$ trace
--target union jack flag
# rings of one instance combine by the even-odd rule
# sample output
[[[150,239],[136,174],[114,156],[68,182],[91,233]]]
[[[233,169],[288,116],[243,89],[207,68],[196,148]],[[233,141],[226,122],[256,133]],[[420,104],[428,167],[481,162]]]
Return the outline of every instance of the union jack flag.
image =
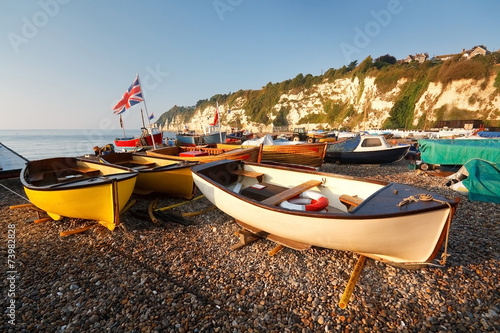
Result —
[[[138,76],[137,76],[133,83],[129,88],[124,94],[120,101],[113,107],[113,110],[115,115],[123,113],[127,109],[134,105],[139,103],[143,101],[142,93]]]

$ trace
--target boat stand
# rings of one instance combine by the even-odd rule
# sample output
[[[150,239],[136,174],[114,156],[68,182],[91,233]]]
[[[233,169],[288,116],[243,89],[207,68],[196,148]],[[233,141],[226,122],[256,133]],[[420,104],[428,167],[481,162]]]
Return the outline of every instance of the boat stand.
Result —
[[[236,250],[253,242],[259,239],[265,238],[277,244],[269,253],[270,256],[273,256],[286,247],[296,250],[302,251],[310,248],[311,245],[294,241],[278,236],[274,235],[258,229],[236,219],[236,223],[240,225],[241,229],[235,234],[239,236],[239,243],[235,244],[231,246],[231,250]]]

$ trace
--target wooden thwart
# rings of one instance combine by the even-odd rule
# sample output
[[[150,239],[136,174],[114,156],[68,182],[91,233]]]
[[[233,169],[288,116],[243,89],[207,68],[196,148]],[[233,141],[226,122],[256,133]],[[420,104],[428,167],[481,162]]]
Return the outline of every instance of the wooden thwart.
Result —
[[[260,184],[261,181],[262,182],[264,174],[262,173],[252,171],[242,170],[235,170],[231,171],[231,173],[236,175],[240,175],[252,178],[256,178]]]
[[[311,180],[284,191],[262,201],[261,203],[269,205],[277,205],[284,201],[289,199],[305,191],[322,184],[322,181],[315,180]]]

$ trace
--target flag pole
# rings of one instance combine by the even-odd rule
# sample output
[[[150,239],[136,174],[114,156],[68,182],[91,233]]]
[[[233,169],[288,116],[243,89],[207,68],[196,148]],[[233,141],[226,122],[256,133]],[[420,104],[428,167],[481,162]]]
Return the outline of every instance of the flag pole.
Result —
[[[123,131],[124,136],[124,140],[126,137],[125,130],[123,125],[122,116],[120,112],[119,116],[120,116],[119,120],[120,118],[120,125]]]
[[[141,93],[143,94],[142,98],[144,103],[144,107],[146,112],[147,118],[148,119],[149,131],[151,138],[153,146],[153,149],[156,149],[156,146],[152,132],[152,129],[150,121],[149,116],[147,109],[145,98],[143,89],[140,81],[139,75],[137,72],[137,77],[139,84],[139,85],[141,88]]]
[[[218,120],[219,127],[219,131],[220,141],[221,144],[225,142],[222,142],[221,126],[220,123],[220,117],[218,113],[219,106],[218,105],[218,100],[216,103],[217,107],[216,105],[216,112]]]

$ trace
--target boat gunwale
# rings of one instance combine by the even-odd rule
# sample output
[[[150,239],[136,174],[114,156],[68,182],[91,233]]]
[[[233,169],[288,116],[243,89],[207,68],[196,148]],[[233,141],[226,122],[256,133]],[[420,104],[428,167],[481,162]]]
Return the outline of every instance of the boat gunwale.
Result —
[[[103,185],[118,181],[122,181],[137,177],[138,173],[136,170],[121,166],[107,164],[83,158],[61,157],[44,159],[45,161],[65,159],[71,159],[88,163],[121,169],[129,172],[126,173],[115,173],[68,181],[63,183],[57,183],[41,186],[34,185],[28,182],[27,177],[29,162],[22,169],[20,176],[21,183],[25,188],[36,191],[53,191],[64,189],[64,190],[77,189],[95,186],[98,185]],[[95,183],[95,179],[100,179],[99,183]]]
[[[211,168],[205,166],[208,164],[201,164],[190,170],[198,176],[224,192],[245,202],[271,211],[293,215],[317,218],[336,219],[346,219],[353,220],[360,219],[364,220],[369,219],[394,218],[400,216],[405,216],[418,215],[422,213],[450,208],[447,203],[440,203],[433,206],[411,211],[403,211],[392,213],[372,214],[356,215],[354,209],[352,212],[338,213],[290,210],[279,206],[263,204],[260,202],[246,197],[241,194],[236,193],[216,182],[207,176],[198,172],[198,170]],[[389,187],[396,183],[366,178],[308,170],[300,170],[301,173],[308,173],[321,176],[324,175],[329,177],[367,182],[374,184],[386,185],[373,193],[360,204],[357,208],[363,206],[363,203],[367,204],[369,198],[375,197],[377,193],[385,190]],[[261,164],[249,162],[235,161],[219,161],[222,162],[240,162],[246,164],[269,168],[268,166]],[[277,169],[287,170],[295,172],[300,171],[293,168],[282,166],[273,166],[272,169]],[[451,202],[448,198],[451,209],[456,208],[458,202]],[[414,187],[409,185],[401,184],[407,186]]]

